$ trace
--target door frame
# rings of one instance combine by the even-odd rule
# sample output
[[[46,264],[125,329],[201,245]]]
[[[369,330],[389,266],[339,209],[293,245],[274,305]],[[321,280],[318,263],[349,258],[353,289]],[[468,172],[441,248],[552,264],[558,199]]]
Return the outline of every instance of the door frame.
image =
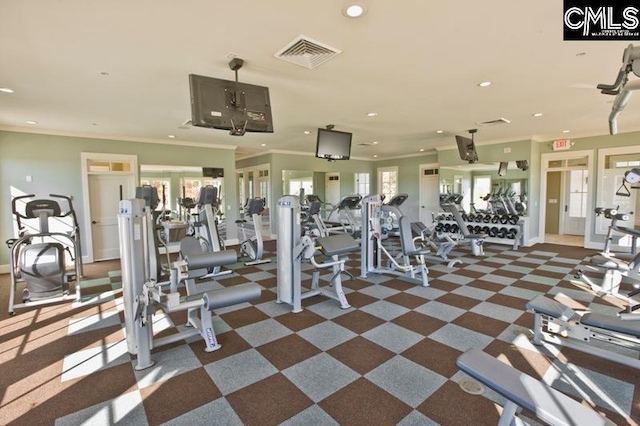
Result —
[[[439,174],[431,175],[437,177],[438,183],[437,187],[440,188],[439,163],[427,163],[419,165],[418,176],[419,187],[418,192],[419,197],[418,198],[418,219],[422,220],[421,219],[422,215],[422,207],[424,204],[423,195],[422,197],[423,191],[423,183],[422,179],[424,174],[424,170],[433,169],[437,169]]]
[[[125,173],[134,175],[134,186],[131,193],[135,193],[135,187],[139,179],[138,155],[81,152],[81,158],[82,190],[83,198],[84,220],[85,243],[83,247],[83,262],[88,263],[94,263],[93,239],[91,221],[91,215],[89,181],[89,175],[98,174],[125,174],[122,172],[102,171],[98,172],[89,170],[89,161],[131,163],[131,172]]]
[[[563,160],[580,157],[587,157],[587,170],[591,178],[588,185],[587,200],[587,212],[593,212],[596,186],[595,183],[595,176],[594,149],[591,150],[582,150],[574,151],[570,150],[561,152],[546,153],[541,155],[540,188],[540,193],[539,204],[540,208],[538,232],[539,234],[539,239],[543,244],[545,241],[546,199],[547,175],[548,171],[563,171],[563,168],[548,168],[549,161]],[[594,219],[592,214],[587,214],[585,221],[585,233],[583,246],[586,248],[597,248],[598,244],[591,240],[591,235],[594,228]]]

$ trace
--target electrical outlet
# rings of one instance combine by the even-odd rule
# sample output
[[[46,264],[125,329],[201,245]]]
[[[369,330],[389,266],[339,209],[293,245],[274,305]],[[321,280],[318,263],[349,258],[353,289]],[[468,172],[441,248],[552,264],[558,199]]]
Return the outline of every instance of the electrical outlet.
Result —
[[[32,175],[26,175],[26,182],[32,182]]]
[[[505,147],[507,148],[503,148],[505,149],[503,150],[505,154],[507,154],[511,153],[511,148],[509,147]]]

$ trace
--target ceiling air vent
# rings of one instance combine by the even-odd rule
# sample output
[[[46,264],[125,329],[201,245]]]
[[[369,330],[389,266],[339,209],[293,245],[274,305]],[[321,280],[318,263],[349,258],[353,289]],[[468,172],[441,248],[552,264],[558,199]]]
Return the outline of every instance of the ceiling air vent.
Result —
[[[301,34],[280,50],[274,54],[275,57],[304,67],[309,69],[313,69],[328,60],[341,53],[342,51],[338,49],[312,39]]]
[[[509,124],[512,122],[511,121],[505,118],[502,117],[498,119],[481,122],[477,122],[477,124],[486,127],[500,125],[505,124]]]

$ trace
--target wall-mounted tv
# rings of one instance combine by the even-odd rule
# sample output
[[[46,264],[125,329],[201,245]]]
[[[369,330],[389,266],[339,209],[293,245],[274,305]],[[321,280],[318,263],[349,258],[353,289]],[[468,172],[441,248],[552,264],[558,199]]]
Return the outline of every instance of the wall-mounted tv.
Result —
[[[327,159],[331,161],[338,160],[348,160],[350,157],[352,133],[319,128],[317,133],[316,154],[317,158]]]
[[[229,130],[231,135],[242,136],[246,132],[256,132],[273,133],[273,126],[269,92],[267,87],[191,74],[189,78],[191,101],[192,122],[194,126],[218,129]]]
[[[507,172],[508,168],[508,162],[500,162],[499,166],[498,175],[501,176],[505,176]]]
[[[461,159],[470,163],[474,163],[478,161],[478,156],[475,147],[474,141],[469,138],[457,135],[455,136],[459,152],[460,157]]]

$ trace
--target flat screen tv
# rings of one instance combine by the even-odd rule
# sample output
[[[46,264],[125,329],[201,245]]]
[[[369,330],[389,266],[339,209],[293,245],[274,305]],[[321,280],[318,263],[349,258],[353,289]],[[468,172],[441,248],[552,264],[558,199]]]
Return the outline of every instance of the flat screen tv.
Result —
[[[224,170],[223,168],[219,168],[203,167],[202,169],[202,173],[203,177],[214,177],[212,178],[224,177]]]
[[[331,161],[340,160],[348,160],[350,157],[352,133],[319,128],[317,133],[316,156],[318,158],[327,159]]]
[[[508,166],[508,162],[500,162],[499,166],[498,175],[501,176],[505,176],[507,172]]]
[[[457,135],[455,136],[460,156],[461,159],[470,163],[474,163],[478,161],[478,157],[473,140],[462,136]]]
[[[273,126],[269,92],[267,87],[191,74],[189,78],[192,114],[191,121],[194,126],[218,129],[229,130],[231,135],[242,136],[246,132],[254,132],[273,133]]]

